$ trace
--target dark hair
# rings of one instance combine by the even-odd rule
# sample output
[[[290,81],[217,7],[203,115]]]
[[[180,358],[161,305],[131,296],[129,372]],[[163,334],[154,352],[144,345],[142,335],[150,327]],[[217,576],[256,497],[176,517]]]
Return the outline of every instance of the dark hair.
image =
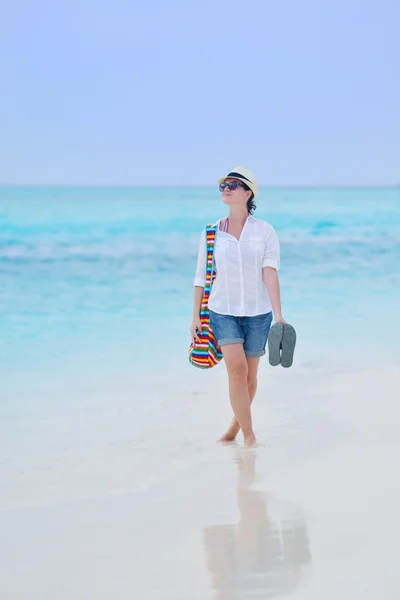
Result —
[[[254,193],[252,192],[250,197],[247,202],[247,204],[248,214],[252,214],[256,208],[256,204],[254,200]],[[243,182],[242,181],[243,188],[247,191],[251,191],[251,189]]]

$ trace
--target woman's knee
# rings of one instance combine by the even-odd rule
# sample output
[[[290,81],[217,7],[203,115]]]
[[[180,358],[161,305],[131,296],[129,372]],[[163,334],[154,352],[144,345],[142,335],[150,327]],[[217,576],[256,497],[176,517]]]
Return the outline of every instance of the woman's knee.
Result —
[[[242,344],[232,344],[230,345],[222,346],[222,350],[226,366],[228,373],[229,379],[246,383],[249,371],[248,364],[244,352]]]
[[[236,381],[240,381],[245,382],[247,381],[248,373],[248,369],[246,361],[235,361],[231,362],[228,368],[228,374],[230,378]]]
[[[247,383],[249,391],[250,392],[252,392],[256,390],[257,388],[257,377],[248,375],[247,379]]]
[[[248,370],[247,383],[250,395],[254,394],[257,388],[257,375],[260,361],[260,357],[247,357]]]

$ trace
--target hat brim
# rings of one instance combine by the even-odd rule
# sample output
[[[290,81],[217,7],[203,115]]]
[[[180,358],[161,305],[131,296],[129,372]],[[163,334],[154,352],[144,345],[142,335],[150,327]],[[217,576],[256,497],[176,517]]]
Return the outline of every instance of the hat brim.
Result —
[[[227,179],[235,179],[241,181],[245,184],[250,188],[254,195],[254,198],[258,193],[258,189],[256,185],[252,182],[245,178],[238,175],[232,176],[233,175],[228,175],[219,179],[218,180],[218,186],[222,183]]]

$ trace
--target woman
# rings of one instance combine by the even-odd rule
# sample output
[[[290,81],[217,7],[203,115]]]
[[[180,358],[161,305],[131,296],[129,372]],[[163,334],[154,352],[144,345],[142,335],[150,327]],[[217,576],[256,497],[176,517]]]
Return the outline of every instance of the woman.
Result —
[[[257,444],[252,424],[251,405],[257,389],[257,375],[260,357],[264,355],[273,313],[275,322],[285,322],[282,315],[278,274],[280,259],[279,240],[273,227],[265,221],[254,218],[252,214],[255,208],[254,200],[258,192],[257,184],[254,175],[244,168],[237,167],[218,181],[223,202],[229,206],[229,216],[225,219],[219,219],[215,250],[215,264],[216,276],[209,299],[210,323],[222,351],[228,373],[230,402],[235,416],[230,426],[220,440],[225,442],[234,441],[241,428],[245,445],[252,448]],[[205,283],[206,259],[205,232],[201,237],[195,278],[194,309],[191,331],[192,341],[198,339],[197,333],[201,331],[200,310]]]

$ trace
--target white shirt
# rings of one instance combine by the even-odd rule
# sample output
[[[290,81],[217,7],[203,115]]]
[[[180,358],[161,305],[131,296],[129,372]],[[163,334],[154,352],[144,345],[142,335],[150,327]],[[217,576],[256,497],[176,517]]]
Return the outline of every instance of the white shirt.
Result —
[[[280,261],[280,247],[278,237],[273,227],[265,221],[249,216],[244,226],[239,240],[230,234],[219,229],[222,218],[217,221],[218,228],[214,253],[215,268],[217,275],[213,284],[209,301],[209,308],[215,312],[235,316],[254,316],[271,312],[272,306],[262,276],[262,268],[267,267],[272,267],[279,271]],[[203,230],[200,240],[196,274],[194,281],[194,286],[205,287],[206,259],[206,247],[205,230]]]

